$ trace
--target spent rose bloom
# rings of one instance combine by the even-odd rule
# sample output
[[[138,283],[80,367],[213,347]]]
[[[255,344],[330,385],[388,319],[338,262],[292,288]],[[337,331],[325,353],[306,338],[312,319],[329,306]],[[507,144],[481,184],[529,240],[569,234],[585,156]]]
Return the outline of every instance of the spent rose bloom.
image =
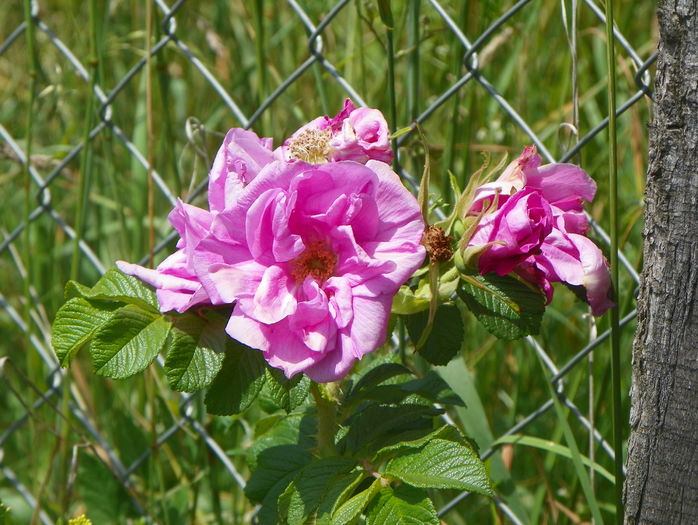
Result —
[[[574,286],[583,286],[593,314],[599,316],[614,304],[609,297],[611,284],[608,264],[600,249],[585,236],[589,226],[583,211],[583,203],[593,201],[597,184],[580,168],[570,164],[550,164],[541,166],[541,159],[534,146],[529,146],[504,171],[497,181],[483,185],[476,192],[469,214],[480,213],[485,203],[497,202],[497,209],[490,214],[484,216],[469,243],[469,247],[483,246],[496,240],[505,244],[492,244],[483,250],[478,263],[481,273],[494,272],[503,275],[511,271],[536,284],[543,290],[549,303],[553,292],[551,282],[564,282]],[[542,207],[548,206],[550,228],[537,245],[526,231],[524,208],[518,203],[537,194]],[[540,213],[534,213],[530,220],[530,229],[542,232],[542,224],[549,221],[541,219]]]
[[[349,161],[312,165],[301,161],[289,162],[276,161],[265,166],[240,193],[234,205],[217,214],[207,236],[197,243],[193,254],[195,272],[213,304],[235,304],[226,331],[231,337],[262,352],[271,366],[281,368],[289,378],[302,371],[317,382],[333,381],[344,376],[356,360],[379,347],[385,340],[392,299],[398,289],[422,263],[425,253],[420,241],[425,228],[418,204],[387,164],[371,160],[364,165]]]
[[[388,125],[383,115],[379,110],[370,108],[356,108],[350,99],[346,99],[342,110],[335,117],[323,116],[317,118],[302,127],[285,142],[283,147],[286,160],[297,159],[316,164],[344,160],[351,160],[364,164],[371,159],[388,163],[392,162],[393,154],[390,146]]]

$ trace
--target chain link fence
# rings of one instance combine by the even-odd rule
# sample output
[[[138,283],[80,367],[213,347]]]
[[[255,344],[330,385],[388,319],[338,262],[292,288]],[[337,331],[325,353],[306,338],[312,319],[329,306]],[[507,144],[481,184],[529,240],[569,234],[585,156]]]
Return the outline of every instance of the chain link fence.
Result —
[[[144,55],[126,71],[112,72],[113,84],[92,82],[89,59],[74,50],[74,38],[51,24],[45,10],[58,9],[50,2],[33,0],[30,5],[39,56],[49,51],[90,90],[96,104],[95,123],[81,142],[65,144],[59,155],[28,155],[28,142],[21,124],[7,120],[0,122],[1,154],[4,165],[28,166],[31,210],[13,223],[4,224],[0,233],[0,263],[7,274],[15,273],[19,286],[0,286],[0,310],[5,333],[10,333],[8,344],[21,344],[34,371],[34,376],[16,359],[0,358],[7,400],[13,397],[11,414],[22,414],[10,421],[0,417],[0,465],[4,478],[5,495],[13,492],[23,498],[41,524],[55,523],[33,480],[26,477],[25,458],[13,457],[13,440],[27,439],[29,428],[44,440],[61,429],[79,437],[80,447],[90,447],[130,497],[136,514],[147,522],[153,521],[151,510],[137,496],[144,465],[176,436],[205,444],[208,457],[224,470],[229,482],[244,487],[244,480],[230,453],[230,439],[221,441],[202,414],[198,396],[172,394],[168,423],[155,425],[151,441],[139,451],[125,454],[95,421],[94,409],[78,382],[59,367],[50,345],[51,306],[44,304],[45,292],[38,288],[40,279],[28,279],[29,252],[21,247],[34,222],[59,233],[67,246],[76,238],[75,214],[65,212],[61,186],[73,175],[87,142],[109,139],[118,143],[135,169],[139,167],[152,179],[164,210],[183,192],[159,166],[148,164],[151,157],[115,110],[115,103],[132,96],[148,63]],[[232,89],[219,79],[220,68],[195,46],[187,44],[189,34],[178,25],[179,20],[197,9],[192,0],[154,1],[156,40],[150,51],[151,57],[177,52],[181,63],[194,72],[209,86],[204,96],[217,98],[216,103],[224,108],[224,117],[248,129],[267,119],[268,130],[274,114],[289,102],[284,93],[304,76],[315,74],[360,105],[366,105],[363,89],[348,81],[341,64],[342,49],[337,37],[327,38],[328,31],[343,23],[343,13],[355,7],[350,0],[343,0],[310,9],[305,1],[287,0],[283,13],[305,29],[306,58],[284,77],[259,80],[269,87],[267,97],[258,97],[256,104],[239,102],[239,88]],[[549,162],[577,160],[580,152],[593,150],[593,140],[606,129],[608,119],[600,115],[593,116],[583,135],[571,124],[572,145],[557,156],[548,148],[551,133],[543,137],[539,126],[526,121],[516,100],[508,100],[495,86],[492,69],[482,66],[484,57],[537,1],[525,0],[501,8],[486,28],[470,35],[463,24],[456,21],[452,1],[423,0],[420,15],[429,18],[431,29],[454,36],[460,65],[444,91],[425,93],[421,100],[426,102],[413,121],[426,126],[444,118],[440,108],[473,90],[495,102],[499,118],[536,145],[542,157]],[[614,453],[608,439],[594,425],[593,416],[579,408],[567,391],[566,379],[571,370],[585,365],[610,336],[590,322],[587,343],[562,362],[555,360],[556,352],[538,338],[530,337],[525,341],[547,366],[555,391],[570,410],[576,427],[582,428],[611,459]],[[651,96],[650,70],[656,55],[635,49],[630,40],[616,30],[617,55],[632,66],[635,91],[618,103],[618,116]],[[564,23],[556,22],[570,45],[558,51],[575,62],[576,15],[594,18],[599,29],[605,24],[603,9],[592,0],[561,4]],[[0,58],[19,76],[27,76],[26,64],[12,64],[25,53],[12,54],[13,48],[23,47],[28,27],[16,5],[16,25],[0,41]],[[112,262],[84,236],[78,245],[88,276],[103,272]],[[550,398],[533,411],[523,415],[502,435],[519,433],[554,406]],[[190,147],[196,149],[203,127],[196,119],[188,119],[183,131]],[[176,235],[160,227],[154,253],[166,252]],[[625,281],[638,284],[638,276],[634,263],[621,253]],[[76,482],[77,446],[72,452],[66,480],[67,490]],[[444,518],[470,494],[464,493],[444,503],[438,513]],[[516,524],[522,521],[498,495],[494,500],[503,515]],[[204,192],[205,181],[191,186],[186,198],[192,202]],[[621,323],[628,333],[636,313],[631,307],[625,309]],[[400,171],[406,184],[415,190],[419,180],[405,168]],[[601,225],[591,221],[595,235],[607,244],[611,241]],[[401,146],[411,140],[415,124],[399,140]],[[635,287],[632,283],[623,293],[631,302]],[[489,458],[497,449],[482,450],[482,458]],[[36,380],[36,370],[42,371],[43,380]],[[141,263],[146,263],[151,254],[144,254]],[[398,121],[398,128],[412,123]]]

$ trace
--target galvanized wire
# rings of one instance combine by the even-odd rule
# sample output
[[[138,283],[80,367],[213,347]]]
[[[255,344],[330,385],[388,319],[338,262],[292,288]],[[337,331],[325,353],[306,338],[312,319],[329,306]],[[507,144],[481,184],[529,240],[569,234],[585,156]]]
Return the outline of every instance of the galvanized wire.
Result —
[[[75,421],[109,459],[108,466],[116,479],[126,487],[130,486],[135,472],[156,450],[185,428],[197,434],[236,484],[243,486],[245,481],[223,448],[193,415],[192,395],[179,395],[179,420],[158,434],[154,442],[129,465],[123,465],[119,454],[90,420],[83,400],[74,388],[64,389],[65,372],[59,368],[47,338],[41,339],[36,333],[48,334],[51,330],[37,313],[41,307],[39,302],[32,308],[32,320],[41,330],[29,329],[26,320],[4,295],[0,293],[0,311],[4,311],[19,333],[28,334],[28,342],[46,366],[48,389],[0,434],[0,467],[5,479],[32,508],[37,508],[38,502],[12,469],[13,458],[3,456],[4,444],[24,426],[36,409],[46,405],[59,410],[54,400],[64,395],[70,396],[68,406]],[[178,50],[214,91],[241,127],[250,128],[305,71],[318,64],[329,78],[359,105],[365,105],[361,93],[344,78],[336,66],[328,59],[323,33],[351,1],[343,0],[334,3],[322,20],[313,20],[300,0],[286,0],[307,33],[308,58],[296,67],[248,116],[212,71],[183,40],[186,35],[178,35],[176,15],[187,0],[178,0],[171,5],[162,0],[153,0],[161,14],[161,38],[148,50],[152,57],[169,47]],[[599,121],[557,160],[545,146],[543,140],[517,110],[514,104],[499,93],[481,69],[478,52],[533,1],[520,0],[511,6],[485,30],[472,38],[450,17],[442,2],[429,0],[421,9],[431,9],[443,23],[444,29],[453,33],[462,47],[462,70],[460,76],[442,93],[432,93],[433,100],[415,119],[418,124],[429,121],[440,107],[471,85],[484,89],[499,106],[502,114],[531,139],[547,162],[568,161],[589,144],[592,139],[608,126],[608,117]],[[145,155],[113,120],[113,103],[146,65],[144,56],[109,90],[95,82],[93,94],[97,102],[98,121],[87,137],[91,142],[108,129],[152,178],[161,195],[173,205],[177,198],[155,167],[149,165]],[[564,377],[609,338],[609,331],[595,336],[568,361],[559,366],[536,338],[528,337],[526,342],[540,357],[551,375],[551,381],[559,398],[569,409],[579,425],[587,430],[609,457],[613,458],[613,448],[565,394]],[[76,236],[73,227],[54,206],[50,188],[86,146],[79,141],[52,168],[44,178],[30,162],[29,173],[37,189],[34,208],[29,215],[29,222],[48,216],[71,240]],[[649,69],[656,58],[656,53],[644,58],[616,28],[615,35],[617,45],[636,68],[634,79],[637,91],[617,108],[617,115],[621,115],[635,104],[652,95]],[[32,21],[47,40],[43,45],[53,46],[80,79],[89,85],[90,75],[84,63],[41,17],[40,2],[36,0],[32,2]],[[0,126],[0,137],[19,164],[25,165],[29,162],[24,149],[9,124]],[[549,398],[536,410],[519,421],[501,436],[518,433],[545,414],[554,404]],[[0,238],[0,257],[7,257],[16,241],[27,231],[28,222],[20,222],[13,230]],[[79,246],[82,255],[101,274],[112,261],[101,261],[88,242],[81,238]],[[1,58],[28,28],[23,20],[0,43]],[[592,0],[584,0],[577,8],[589,9],[602,24],[605,20],[603,10]],[[515,524],[520,520],[498,495],[494,497],[495,505]],[[619,259],[633,282],[640,282],[637,270],[622,252]],[[444,516],[470,494],[464,492],[439,509],[439,515]],[[174,231],[163,236],[154,249],[155,254],[162,251],[177,237]],[[603,228],[588,217],[596,235],[607,245],[611,242]],[[400,167],[406,183],[416,188],[418,180]],[[206,188],[205,180],[189,194],[189,202]],[[48,525],[54,522],[43,509],[37,514],[42,523]],[[637,313],[632,311],[622,319],[621,326],[627,326]],[[147,511],[134,499],[134,506],[148,521]],[[413,124],[412,130],[399,138],[398,143],[404,144],[415,129]],[[498,449],[490,448],[481,452],[484,460]],[[149,254],[144,254],[141,264],[147,260]]]

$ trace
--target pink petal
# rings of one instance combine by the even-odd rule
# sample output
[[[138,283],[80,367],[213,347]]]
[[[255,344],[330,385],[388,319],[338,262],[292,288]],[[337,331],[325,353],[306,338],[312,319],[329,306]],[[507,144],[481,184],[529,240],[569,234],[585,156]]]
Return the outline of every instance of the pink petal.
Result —
[[[292,279],[284,270],[277,266],[270,266],[265,269],[262,278],[254,295],[250,309],[245,298],[240,299],[239,304],[244,313],[261,322],[267,324],[276,323],[295,312],[297,303],[295,298],[291,291]]]
[[[591,307],[593,315],[600,316],[607,310],[616,304],[610,298],[612,291],[612,286],[609,267],[608,263],[601,251],[592,241],[582,235],[570,234],[570,238],[577,248],[580,254],[581,263],[584,271],[584,277],[583,284],[586,290],[587,299]]]
[[[574,202],[583,199],[589,202],[593,201],[596,191],[596,183],[580,167],[570,164],[549,164],[538,168],[536,172],[527,174],[527,187],[539,190],[550,203],[564,209],[570,209]],[[579,206],[581,211],[581,202]]]
[[[305,369],[304,371],[309,378],[316,382],[328,382],[340,380],[349,373],[356,359],[354,356],[356,352],[354,351],[350,337],[346,335],[340,335],[337,347],[334,351],[330,352],[323,358]]]
[[[354,296],[353,301],[354,316],[349,331],[353,347],[354,357],[359,358],[366,354],[374,351],[385,342],[387,335],[387,329],[392,303],[392,295],[385,294],[374,297],[366,297]]]
[[[209,185],[208,192],[210,210],[216,212],[228,208],[234,204],[244,185],[252,181],[264,166],[275,160],[271,150],[271,139],[261,139],[253,132],[234,127],[227,134],[215,157],[213,165],[209,174]]]

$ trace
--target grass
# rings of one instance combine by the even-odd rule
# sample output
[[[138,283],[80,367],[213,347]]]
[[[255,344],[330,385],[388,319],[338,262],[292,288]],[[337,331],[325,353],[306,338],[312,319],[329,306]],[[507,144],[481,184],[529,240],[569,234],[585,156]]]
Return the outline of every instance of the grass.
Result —
[[[28,420],[2,444],[2,464],[10,468],[50,519],[75,517],[85,510],[95,523],[123,522],[141,509],[160,523],[248,523],[252,508],[226,470],[188,423],[137,468],[127,489],[110,475],[115,463],[104,453],[111,449],[127,467],[149,448],[153,437],[178,422],[181,397],[169,391],[159,370],[120,383],[95,377],[88,361],[80,357],[68,372],[68,383],[91,425],[106,441],[101,444],[68,410],[69,399],[56,394],[38,408],[31,408],[52,385],[49,371],[17,321],[30,325],[29,333],[46,347],[50,321],[61,302],[64,282],[73,275],[89,285],[100,274],[84,255],[74,259],[74,243],[47,213],[41,213],[0,256],[0,291],[8,306],[0,309],[0,356],[9,357],[2,368],[0,436],[30,408]],[[128,150],[132,146],[148,159],[174,195],[186,199],[202,180],[224,132],[241,124],[182,50],[172,42],[151,58],[149,83],[144,68],[114,97],[110,115],[123,137],[107,126],[50,181],[50,208],[75,227],[105,267],[117,259],[138,261],[150,252],[149,222],[152,217],[156,245],[168,232],[169,201],[156,186],[149,201],[147,169]],[[351,1],[323,31],[323,54],[370,106],[381,108],[396,128],[405,127],[465,73],[461,60],[465,49],[427,1],[391,2],[393,27],[387,28],[375,2]],[[308,58],[308,31],[290,5],[278,2],[186,1],[176,16],[176,34],[248,115]],[[105,114],[86,83],[38,27],[24,34],[0,56],[0,122],[24,151],[31,151],[32,167],[45,179]],[[485,42],[478,55],[480,72],[515,109],[557,158],[571,137],[559,124],[573,120],[572,62],[557,0],[529,2]],[[473,321],[456,370],[469,408],[451,414],[485,448],[550,398],[546,375],[529,345],[496,341]],[[526,523],[574,523],[599,513],[609,523],[615,516],[613,486],[604,476],[587,474],[598,505],[590,505],[586,480],[577,472],[584,460],[570,461],[557,450],[500,442],[489,462],[501,498]],[[530,141],[482,86],[471,80],[422,123],[431,161],[432,192],[447,199],[448,170],[461,184],[481,165],[483,153],[514,156]],[[40,19],[68,46],[107,95],[145,55],[146,7],[140,2],[97,3],[93,17],[86,2],[41,1]],[[644,98],[618,119],[618,244],[636,270],[641,264],[641,216],[649,102]],[[340,109],[345,92],[326,70],[315,64],[293,81],[251,128],[278,141],[311,118]],[[580,134],[588,132],[608,113],[605,29],[585,4],[579,6],[576,67]],[[607,316],[593,324],[570,292],[559,288],[537,339],[560,367],[588,342],[591,334],[609,328]],[[593,406],[595,428],[612,443],[610,355],[601,346],[589,367],[581,362],[564,379],[565,393],[587,417]],[[38,185],[2,142],[0,153],[0,185],[4,188],[0,243],[37,207]],[[191,416],[210,433],[244,476],[246,472],[245,449],[268,416],[257,407],[236,418],[207,418],[197,397],[191,403]],[[521,432],[529,437],[552,441],[613,473],[613,464],[599,446],[588,447],[588,434],[577,418],[551,409]],[[609,139],[601,132],[575,157],[598,183],[598,196],[588,211],[604,228],[610,223]],[[616,1],[616,24],[644,59],[653,51],[653,2]],[[471,42],[514,3],[493,0],[486,2],[443,1],[444,8]],[[508,521],[487,499],[471,496],[443,517],[447,523]],[[26,503],[7,474],[0,481],[0,497],[17,523],[38,522],[39,513]],[[616,95],[620,104],[635,92],[634,66],[620,46],[616,46]],[[412,134],[401,149],[401,164],[410,174],[421,174],[425,155],[418,136]],[[629,390],[632,322],[620,332],[621,392]],[[621,319],[632,310],[635,284],[621,267],[618,284]],[[0,34],[7,36],[26,18],[21,3],[0,11]],[[325,2],[303,1],[310,20],[316,25],[329,10]],[[163,38],[162,12],[154,5],[153,41]],[[187,118],[201,122],[199,132],[187,135]],[[620,421],[627,421],[628,399],[623,401]],[[154,255],[156,264],[173,247]],[[441,506],[456,494],[441,494]],[[204,206],[205,194],[192,200]]]

